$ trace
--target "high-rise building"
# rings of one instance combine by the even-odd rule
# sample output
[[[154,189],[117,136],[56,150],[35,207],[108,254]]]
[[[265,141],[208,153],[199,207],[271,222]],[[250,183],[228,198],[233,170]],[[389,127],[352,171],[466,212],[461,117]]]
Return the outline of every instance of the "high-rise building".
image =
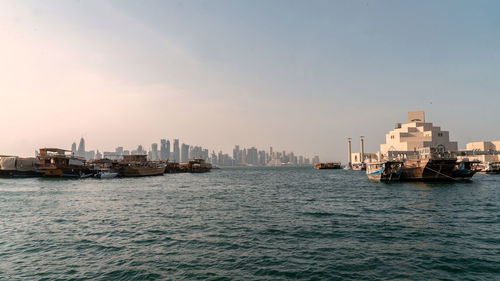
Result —
[[[95,151],[91,150],[93,151],[90,151],[86,152],[86,160],[94,160],[95,158]]]
[[[160,158],[161,160],[165,160],[169,158],[169,151],[170,147],[169,148],[167,151],[167,140],[163,139],[161,141],[160,154]],[[168,146],[170,146],[170,144],[168,142]]]
[[[315,165],[320,163],[320,161],[319,156],[314,156],[312,160],[312,164]]]
[[[151,160],[154,161],[158,161],[159,159],[158,149],[158,145],[157,143],[153,143],[151,146],[152,150],[151,151]]]
[[[71,145],[71,150],[73,154],[76,154],[77,152],[76,142],[73,142],[72,147]]]
[[[171,148],[170,140],[167,140],[166,145],[167,159],[170,159],[172,157]]]
[[[82,137],[79,144],[77,152],[77,154],[80,158],[81,157],[85,158],[86,157],[85,152],[85,141],[83,137]]]
[[[202,152],[202,159],[204,159],[206,161],[210,160],[209,159],[209,150],[207,149],[203,149]]]
[[[133,156],[134,155],[147,155],[147,152],[143,149],[142,145],[139,145],[137,149],[138,150],[132,151]]]
[[[211,159],[210,158],[211,162],[209,162],[213,165],[217,165],[218,161],[217,155],[214,150],[213,152],[212,150]]]
[[[241,162],[241,153],[239,145],[235,145],[235,148],[233,150],[233,160],[235,165],[239,165]]]
[[[265,150],[261,150],[263,151],[259,151],[259,157],[258,161],[259,165],[266,165],[267,161],[267,156]]]
[[[115,150],[115,154],[116,152],[117,157],[121,159],[124,153],[122,152],[124,152],[124,148],[120,146],[121,147],[117,147]]]
[[[190,158],[189,155],[189,150],[190,146],[183,143],[181,146],[181,162],[188,162]]]
[[[179,162],[180,160],[180,152],[179,141],[178,139],[174,139],[173,148],[173,157],[175,162]]]
[[[240,163],[243,164],[247,164],[247,152],[246,148],[241,151]]]
[[[97,150],[95,158],[97,160],[102,159],[102,154],[98,151],[100,150]]]
[[[247,150],[247,152],[246,163],[250,165],[257,165],[258,163],[258,152],[257,148],[253,147],[252,147]]]

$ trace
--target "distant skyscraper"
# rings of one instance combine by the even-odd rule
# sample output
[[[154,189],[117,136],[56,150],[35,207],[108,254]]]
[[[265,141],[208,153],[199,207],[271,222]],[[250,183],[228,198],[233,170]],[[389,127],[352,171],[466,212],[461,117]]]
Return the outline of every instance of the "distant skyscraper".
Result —
[[[187,145],[183,143],[181,147],[181,162],[188,162],[189,160],[189,145]]]
[[[80,157],[86,157],[85,152],[85,141],[83,137],[82,137],[79,144],[77,154]]]
[[[77,147],[76,142],[73,142],[72,147],[71,145],[71,150],[73,154],[76,154],[77,152]]]
[[[252,165],[257,165],[258,163],[258,152],[257,148],[253,147],[251,149],[250,147],[247,151],[246,163]]]
[[[262,151],[259,151],[259,157],[258,161],[259,165],[265,165],[267,164],[266,157],[266,153],[263,149]]]
[[[147,155],[147,152],[143,149],[142,145],[139,145],[137,149],[134,154],[139,155]]]
[[[174,160],[175,162],[179,162],[180,160],[180,152],[179,141],[178,139],[174,139],[173,148]]]
[[[86,157],[84,157],[88,160],[94,160],[95,158],[95,151],[91,150],[93,151],[90,151],[86,152]]]
[[[118,154],[116,155],[120,157],[124,155],[123,154],[124,148],[122,147],[118,147],[115,149],[115,153]]]
[[[151,151],[151,160],[153,161],[157,161],[159,160],[158,149],[158,145],[157,143],[153,143],[151,146],[152,150]]]
[[[317,165],[316,164],[320,163],[320,161],[319,156],[314,156],[312,162],[313,165]]]
[[[161,160],[165,160],[169,158],[168,154],[166,146],[167,146],[167,141],[164,139],[161,140],[160,153],[160,158]]]
[[[237,165],[241,164],[242,160],[242,151],[240,149],[239,145],[235,145],[235,148],[233,150],[233,160],[235,165]]]
[[[217,165],[218,162],[217,155],[215,152],[216,151],[212,151],[211,157],[210,161],[211,159],[211,164],[213,165]]]
[[[171,145],[169,140],[167,140],[166,145],[167,159],[171,158],[171,147],[170,147]]]
[[[98,151],[100,150],[97,150],[95,159],[97,160],[102,159],[102,154]]]

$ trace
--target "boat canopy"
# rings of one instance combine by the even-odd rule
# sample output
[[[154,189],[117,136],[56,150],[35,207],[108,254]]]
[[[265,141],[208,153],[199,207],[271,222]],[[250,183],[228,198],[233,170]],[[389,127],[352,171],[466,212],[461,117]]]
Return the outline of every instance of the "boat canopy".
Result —
[[[16,163],[17,157],[0,157],[0,170],[16,170]]]
[[[36,166],[38,162],[38,160],[37,159],[33,157],[28,157],[30,158],[17,158],[16,169],[18,171],[31,171],[36,170]]]
[[[63,149],[53,148],[41,148],[40,150],[40,154],[42,155],[46,155],[50,153],[50,152],[55,153],[61,155],[65,155],[66,152],[71,152],[71,151]]]

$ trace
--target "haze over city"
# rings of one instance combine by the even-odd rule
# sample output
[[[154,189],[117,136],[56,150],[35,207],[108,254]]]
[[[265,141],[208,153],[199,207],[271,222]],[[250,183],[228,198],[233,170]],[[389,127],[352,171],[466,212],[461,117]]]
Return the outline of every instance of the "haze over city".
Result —
[[[0,62],[1,132],[0,146],[5,154],[31,156],[36,149],[45,146],[67,148],[75,140],[85,136],[88,149],[113,150],[117,145],[132,149],[141,144],[146,148],[164,138],[179,138],[188,143],[230,153],[234,146],[267,148],[271,146],[311,157],[318,154],[322,159],[346,161],[346,136],[357,140],[361,134],[366,137],[366,150],[376,152],[395,122],[405,122],[407,110],[425,110],[427,120],[447,130],[460,147],[471,141],[500,139],[497,110],[500,104],[500,37],[499,1],[420,1],[416,2],[368,1],[25,1],[1,1],[0,18]]]

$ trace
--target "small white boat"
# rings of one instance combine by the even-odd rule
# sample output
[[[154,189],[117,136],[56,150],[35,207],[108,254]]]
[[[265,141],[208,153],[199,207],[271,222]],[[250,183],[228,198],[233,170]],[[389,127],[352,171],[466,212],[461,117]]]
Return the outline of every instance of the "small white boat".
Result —
[[[95,174],[95,177],[100,179],[113,178],[117,177],[118,175],[118,173],[104,170]]]

